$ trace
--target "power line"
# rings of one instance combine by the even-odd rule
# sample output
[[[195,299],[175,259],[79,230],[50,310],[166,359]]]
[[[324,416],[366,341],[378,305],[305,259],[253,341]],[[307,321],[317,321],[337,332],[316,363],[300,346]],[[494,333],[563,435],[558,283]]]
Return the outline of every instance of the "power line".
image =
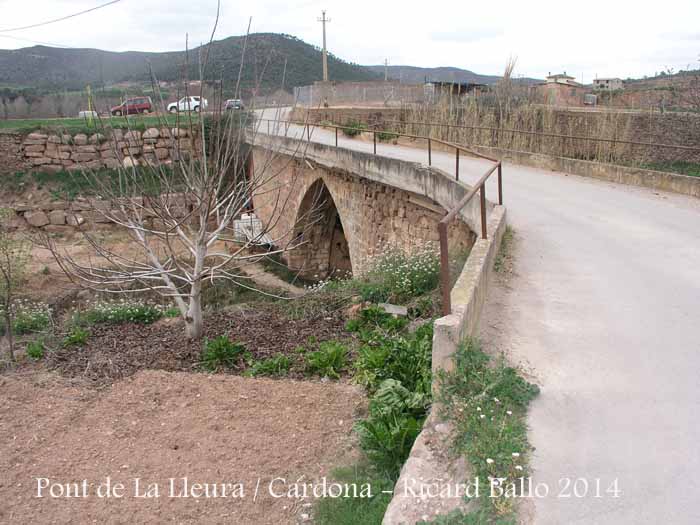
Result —
[[[106,3],[80,12],[69,15],[63,17],[25,26],[6,29],[1,29],[0,33],[12,32],[34,28],[62,21],[69,19],[88,13],[92,12],[117,3],[123,0],[113,0]]]
[[[7,38],[15,40],[20,41],[43,45],[51,47],[64,48],[69,48],[70,46],[65,45],[61,44],[53,43],[46,42],[23,38],[8,35],[0,34],[0,38]]]

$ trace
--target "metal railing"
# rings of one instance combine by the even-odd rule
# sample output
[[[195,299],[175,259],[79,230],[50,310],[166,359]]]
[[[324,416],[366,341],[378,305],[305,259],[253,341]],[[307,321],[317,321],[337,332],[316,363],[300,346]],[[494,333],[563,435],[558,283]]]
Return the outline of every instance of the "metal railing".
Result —
[[[311,142],[311,127],[317,128],[334,129],[335,141],[335,147],[338,147],[338,130],[353,130],[359,133],[373,133],[373,154],[377,155],[377,133],[390,133],[392,137],[402,137],[427,141],[428,166],[432,166],[432,147],[433,143],[455,150],[455,180],[459,182],[460,158],[460,152],[482,159],[487,160],[493,163],[460,201],[439,221],[438,226],[440,253],[440,281],[443,315],[449,315],[451,311],[451,301],[448,232],[449,223],[453,221],[457,215],[471,200],[478,191],[480,199],[481,238],[486,239],[488,235],[487,226],[486,182],[493,173],[497,171],[498,199],[498,204],[503,206],[502,164],[500,160],[489,157],[454,143],[435,138],[384,130],[359,128],[355,126],[346,126],[330,124],[303,122],[273,119],[257,119],[258,123],[267,122],[267,134],[271,135],[270,123],[278,126],[282,123],[286,135],[292,125],[302,127],[302,140],[305,133],[307,140]]]

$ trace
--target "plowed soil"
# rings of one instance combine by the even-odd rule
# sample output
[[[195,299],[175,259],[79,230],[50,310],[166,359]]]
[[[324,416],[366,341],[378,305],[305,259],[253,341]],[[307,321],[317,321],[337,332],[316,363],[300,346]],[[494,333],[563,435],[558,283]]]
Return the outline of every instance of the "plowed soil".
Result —
[[[304,522],[310,512],[312,498],[273,498],[268,491],[272,478],[284,478],[288,483],[318,480],[351,456],[353,419],[364,410],[364,396],[358,388],[344,384],[306,381],[253,379],[235,376],[143,371],[101,390],[51,374],[35,372],[11,372],[0,377],[0,523],[202,523],[275,524]],[[171,497],[169,479],[175,478],[175,494],[180,494],[185,477],[190,485],[230,483],[229,493],[237,492],[231,487],[241,487],[238,497],[226,496],[192,497]],[[98,497],[97,489],[109,476],[112,488],[121,483],[124,487],[122,497]],[[86,482],[86,497],[66,497],[65,484]],[[39,478],[48,478],[54,485],[54,498],[46,489],[38,496]],[[159,487],[158,497],[136,497],[136,479],[142,496],[153,483]],[[274,492],[284,491],[286,486],[278,479]]]

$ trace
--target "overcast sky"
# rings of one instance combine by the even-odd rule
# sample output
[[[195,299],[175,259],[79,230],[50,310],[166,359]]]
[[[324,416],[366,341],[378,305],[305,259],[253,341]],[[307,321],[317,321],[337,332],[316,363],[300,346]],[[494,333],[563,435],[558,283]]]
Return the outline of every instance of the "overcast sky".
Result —
[[[316,20],[325,8],[331,20],[328,29],[328,48],[341,58],[363,64],[379,64],[387,58],[390,64],[428,67],[454,66],[485,74],[500,74],[509,54],[519,57],[515,74],[542,78],[549,72],[564,71],[587,83],[597,76],[642,77],[671,67],[676,70],[700,66],[700,0],[666,0],[662,2],[619,0],[586,0],[579,2],[560,0],[503,1],[465,0],[402,1],[374,0],[253,0],[249,2],[222,0],[222,11],[217,38],[243,34],[252,15],[252,32],[277,32],[291,34],[317,46],[322,42],[321,24]],[[102,4],[109,0],[0,0],[0,49],[32,46],[34,41],[71,47],[92,47],[117,51],[129,50],[160,51],[183,49],[186,32],[193,44],[208,40],[216,12],[216,0],[122,0],[118,3],[73,19],[33,29],[8,33],[3,30],[57,18]]]

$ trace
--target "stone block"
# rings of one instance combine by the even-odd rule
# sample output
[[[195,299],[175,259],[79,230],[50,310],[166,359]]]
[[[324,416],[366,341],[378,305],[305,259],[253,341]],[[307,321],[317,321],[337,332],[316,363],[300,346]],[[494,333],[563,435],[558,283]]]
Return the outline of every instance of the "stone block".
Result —
[[[155,149],[155,154],[159,161],[160,160],[164,160],[168,158],[169,156],[168,149],[164,148],[159,148]]]
[[[40,210],[35,211],[29,211],[24,214],[24,217],[28,224],[34,227],[41,227],[46,225],[50,223],[49,219],[46,213]]]
[[[61,137],[60,137],[57,135],[49,135],[47,139],[47,142],[51,144],[61,144]]]
[[[97,159],[98,155],[95,153],[81,153],[75,152],[71,154],[71,160],[80,163],[89,162]]]
[[[48,213],[48,217],[50,224],[55,225],[66,225],[66,215],[64,210],[53,210]]]
[[[80,133],[73,137],[73,143],[76,145],[80,146],[87,145],[88,143],[88,137],[86,134]]]
[[[97,151],[94,145],[83,145],[81,146],[76,146],[75,151],[79,153],[94,153]]]
[[[148,128],[143,134],[143,139],[158,139],[160,136],[160,131],[156,128]]]
[[[84,217],[82,215],[74,213],[68,213],[66,216],[66,223],[71,226],[80,226],[86,222]]]
[[[51,164],[52,161],[53,160],[47,157],[37,157],[32,159],[32,164],[36,166],[43,165]]]
[[[92,144],[98,144],[102,143],[105,139],[104,135],[103,135],[99,133],[95,133],[89,137],[89,143]]]
[[[26,145],[24,149],[26,153],[33,152],[43,152],[46,148],[47,147],[43,144],[33,144],[29,145]]]

